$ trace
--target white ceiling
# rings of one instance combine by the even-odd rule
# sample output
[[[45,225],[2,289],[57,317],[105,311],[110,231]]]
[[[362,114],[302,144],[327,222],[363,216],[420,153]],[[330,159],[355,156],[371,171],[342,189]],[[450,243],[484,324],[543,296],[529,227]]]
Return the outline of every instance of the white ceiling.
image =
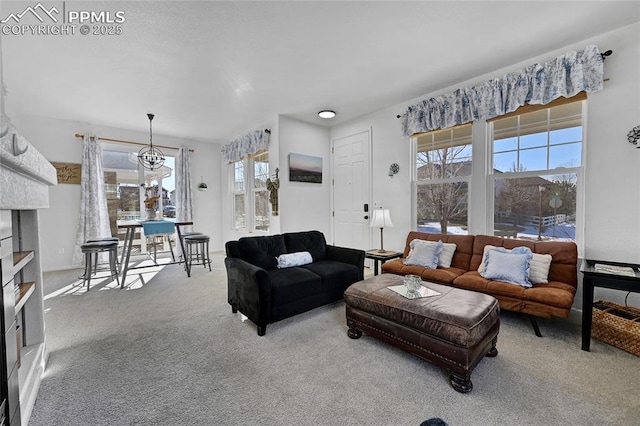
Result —
[[[333,125],[369,113],[635,22],[640,21],[640,2],[524,1],[499,2],[495,1],[285,2],[152,1],[124,2],[68,2],[64,6],[69,10],[126,12],[121,35],[52,36],[2,35],[2,55],[7,109],[21,113],[148,132],[147,112],[155,113],[154,133],[219,143],[262,125],[279,114],[322,125]],[[37,3],[33,2],[1,2],[0,18]],[[317,117],[318,110],[334,109],[339,115],[328,122]],[[44,1],[45,6],[63,4]]]

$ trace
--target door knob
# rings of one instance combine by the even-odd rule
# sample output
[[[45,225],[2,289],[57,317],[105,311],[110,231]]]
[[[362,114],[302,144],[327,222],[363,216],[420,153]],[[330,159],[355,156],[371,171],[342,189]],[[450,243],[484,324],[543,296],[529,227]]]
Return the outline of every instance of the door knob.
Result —
[[[365,214],[364,219],[369,219],[369,217],[370,216],[366,215]]]

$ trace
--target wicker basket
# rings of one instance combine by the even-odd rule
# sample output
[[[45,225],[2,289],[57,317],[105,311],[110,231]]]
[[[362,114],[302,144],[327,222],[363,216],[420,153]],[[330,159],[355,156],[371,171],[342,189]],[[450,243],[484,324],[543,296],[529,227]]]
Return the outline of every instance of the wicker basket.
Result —
[[[607,301],[600,300],[594,303],[592,316],[593,320],[592,325],[592,337],[640,357],[640,309],[628,306],[623,306]]]

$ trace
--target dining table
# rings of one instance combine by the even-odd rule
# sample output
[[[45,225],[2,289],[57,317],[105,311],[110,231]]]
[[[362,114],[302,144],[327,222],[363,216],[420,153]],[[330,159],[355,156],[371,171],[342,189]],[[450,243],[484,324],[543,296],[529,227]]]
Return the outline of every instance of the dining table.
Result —
[[[130,266],[131,253],[133,245],[134,235],[137,230],[142,229],[145,236],[173,234],[174,230],[177,234],[177,239],[180,245],[182,255],[182,259],[185,259],[185,250],[182,235],[181,227],[186,226],[193,225],[193,221],[186,221],[171,219],[164,219],[160,220],[118,220],[117,225],[118,229],[122,229],[126,230],[120,264],[121,264],[122,275],[120,284],[123,289],[128,270],[134,269],[147,268],[149,266]],[[174,258],[173,261],[166,264],[182,264],[184,260],[176,261]],[[187,267],[187,275],[190,276],[190,272]]]

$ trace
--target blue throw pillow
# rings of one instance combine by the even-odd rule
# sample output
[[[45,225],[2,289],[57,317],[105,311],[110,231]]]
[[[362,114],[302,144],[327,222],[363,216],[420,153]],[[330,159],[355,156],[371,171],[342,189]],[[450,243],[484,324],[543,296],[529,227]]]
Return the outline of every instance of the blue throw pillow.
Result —
[[[532,258],[532,253],[530,249],[525,247],[517,247],[509,252],[503,248],[490,249],[487,253],[485,261],[485,269],[481,274],[484,278],[501,281],[518,285],[527,288],[533,286],[528,278],[529,274],[530,263]]]
[[[404,261],[404,265],[413,266],[420,266],[425,268],[436,269],[438,265],[440,253],[443,251],[443,245],[442,241],[435,242],[415,239],[410,242],[410,251],[407,257]]]

